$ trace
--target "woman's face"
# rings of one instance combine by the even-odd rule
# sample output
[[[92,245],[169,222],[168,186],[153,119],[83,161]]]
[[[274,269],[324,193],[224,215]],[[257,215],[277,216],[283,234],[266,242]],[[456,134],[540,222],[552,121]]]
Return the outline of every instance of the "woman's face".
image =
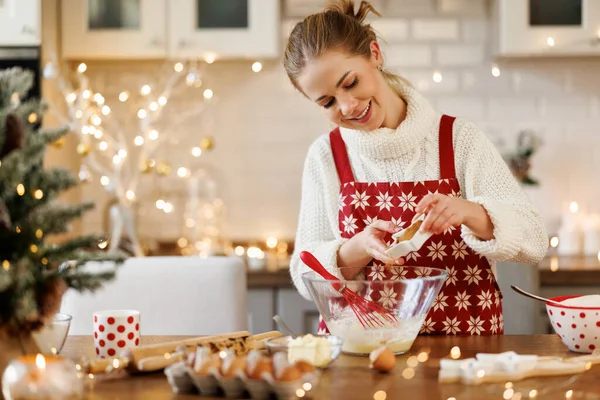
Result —
[[[378,44],[372,41],[371,48],[372,56],[368,59],[335,50],[328,51],[316,59],[309,61],[298,78],[298,84],[306,96],[320,106],[327,118],[339,126],[356,130],[369,131],[382,127],[386,118],[383,100],[389,88],[378,68],[382,59]]]

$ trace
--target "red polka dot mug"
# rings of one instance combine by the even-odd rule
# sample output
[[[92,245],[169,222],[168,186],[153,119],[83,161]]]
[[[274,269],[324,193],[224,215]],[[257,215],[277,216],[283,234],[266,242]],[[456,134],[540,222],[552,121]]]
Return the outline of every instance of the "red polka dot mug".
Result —
[[[139,311],[131,310],[104,310],[93,313],[93,332],[96,356],[103,358],[119,356],[124,350],[133,348],[138,346],[140,341],[140,315]]]

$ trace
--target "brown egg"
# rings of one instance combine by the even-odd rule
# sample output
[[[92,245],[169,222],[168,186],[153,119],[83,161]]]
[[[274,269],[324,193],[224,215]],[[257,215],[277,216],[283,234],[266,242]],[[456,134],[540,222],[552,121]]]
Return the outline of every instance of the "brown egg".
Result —
[[[377,371],[382,372],[388,372],[392,370],[395,366],[396,362],[396,358],[392,351],[385,346],[379,348],[372,351],[369,356],[370,360],[370,368]]]
[[[267,372],[268,373],[273,374],[273,367],[272,360],[266,357],[262,357],[256,361],[256,363],[252,366],[248,365],[246,372],[247,376],[251,379],[255,379],[256,380],[261,379],[263,373]]]
[[[302,373],[311,373],[315,371],[315,367],[311,364],[303,360],[299,360],[293,365]]]
[[[302,373],[297,367],[293,366],[289,366],[282,369],[279,373],[277,377],[278,380],[281,381],[290,382],[299,380],[302,376]]]
[[[234,357],[230,362],[223,362],[222,367],[222,374],[224,377],[231,378],[235,377],[239,371],[244,371],[246,368],[246,357],[242,356],[238,357]],[[227,370],[223,370],[226,366]]]
[[[204,376],[208,375],[213,368],[219,371],[221,368],[221,359],[218,355],[214,355],[210,357],[210,358],[203,362],[198,371],[196,371],[200,376]]]

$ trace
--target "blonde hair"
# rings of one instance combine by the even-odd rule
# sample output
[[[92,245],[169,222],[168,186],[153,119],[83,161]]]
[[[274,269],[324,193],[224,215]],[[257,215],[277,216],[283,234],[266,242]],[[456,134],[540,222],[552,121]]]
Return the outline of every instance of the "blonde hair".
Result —
[[[302,92],[298,82],[298,78],[304,68],[309,61],[318,57],[328,50],[335,49],[340,49],[356,56],[361,56],[367,59],[371,57],[370,45],[373,40],[377,40],[377,36],[371,25],[363,22],[369,13],[381,16],[368,1],[362,0],[356,12],[353,0],[336,0],[321,12],[310,15],[296,25],[291,32],[287,43],[283,59],[283,64],[289,79],[296,88]],[[383,69],[381,71],[388,84],[397,91],[401,84],[410,84],[403,77]]]

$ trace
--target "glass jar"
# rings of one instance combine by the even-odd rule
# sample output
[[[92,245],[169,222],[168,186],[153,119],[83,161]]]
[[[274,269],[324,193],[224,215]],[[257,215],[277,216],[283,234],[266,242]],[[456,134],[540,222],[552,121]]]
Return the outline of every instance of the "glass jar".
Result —
[[[41,354],[18,357],[9,363],[2,376],[2,394],[6,400],[14,400],[49,399],[58,400],[83,398],[84,384],[79,375],[75,365],[71,360],[58,356],[45,356]]]
[[[38,331],[32,333],[33,338],[36,340],[42,354],[47,355],[45,354],[53,355],[60,354],[68,335],[72,318],[72,316],[64,313],[57,313],[47,324]]]

